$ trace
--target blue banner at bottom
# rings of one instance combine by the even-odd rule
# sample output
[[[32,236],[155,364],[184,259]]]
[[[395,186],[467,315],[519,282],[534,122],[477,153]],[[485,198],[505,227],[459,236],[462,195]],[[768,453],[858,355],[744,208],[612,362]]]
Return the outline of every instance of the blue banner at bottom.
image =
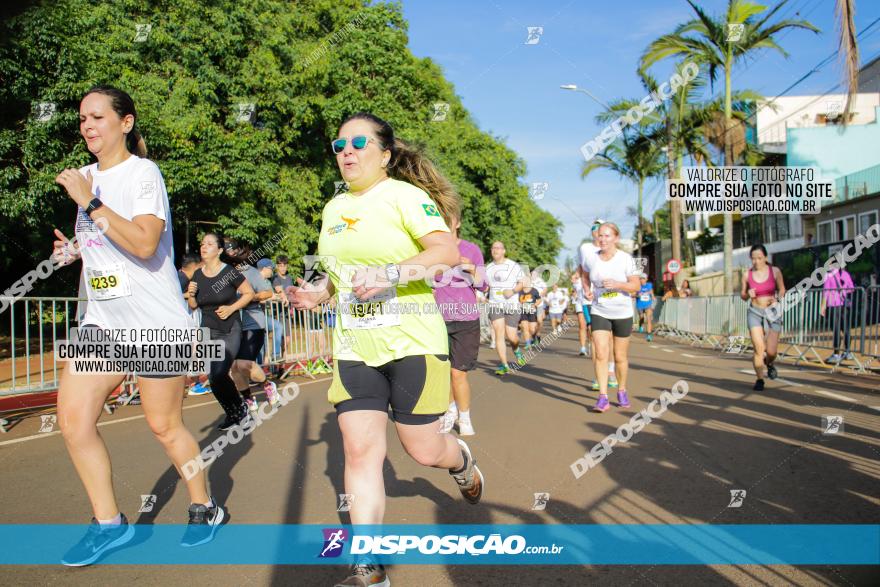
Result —
[[[385,525],[379,526],[265,525],[234,524],[220,527],[211,543],[184,549],[180,544],[186,525],[134,525],[129,539],[100,557],[96,564],[177,565],[236,564],[281,565],[346,564],[365,556],[383,564],[604,565],[880,565],[880,525]],[[0,525],[0,565],[58,565],[65,553],[87,533],[88,525]],[[257,544],[260,548],[242,548]]]

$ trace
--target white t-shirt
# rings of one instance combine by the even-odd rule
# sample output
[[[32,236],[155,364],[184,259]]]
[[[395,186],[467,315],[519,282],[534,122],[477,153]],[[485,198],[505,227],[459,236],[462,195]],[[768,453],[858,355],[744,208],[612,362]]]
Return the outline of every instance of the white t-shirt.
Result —
[[[174,266],[170,208],[163,178],[159,169],[152,161],[134,155],[105,171],[99,171],[97,163],[81,168],[79,173],[91,172],[93,179],[93,193],[110,209],[129,221],[139,215],[152,215],[164,220],[165,224],[154,256],[145,260],[132,255],[103,234],[81,207],[78,211],[75,230],[82,257],[81,288],[89,299],[80,315],[80,324],[92,324],[102,328],[192,328],[194,324],[181,293],[177,271]]]
[[[583,286],[579,278],[573,285],[574,289],[574,299],[575,311],[579,313],[583,312],[583,306],[586,302],[586,298],[584,296]]]
[[[519,298],[516,294],[507,299],[504,295],[504,290],[513,290],[525,274],[520,266],[512,260],[507,259],[501,263],[492,262],[487,265],[485,271],[486,277],[486,281],[489,286],[488,302],[494,306],[503,305],[505,308],[515,310],[520,308]]]
[[[539,278],[533,277],[531,280],[532,285],[539,293],[541,297],[541,301],[537,308],[542,308],[546,306],[546,301],[544,300],[544,296],[547,292],[547,286],[546,282]]]
[[[578,262],[582,269],[586,271],[587,269],[587,261],[592,257],[598,254],[600,250],[595,244],[587,242],[581,244],[578,251]]]
[[[607,279],[623,282],[628,281],[628,277],[640,274],[631,255],[618,250],[609,261],[603,261],[598,254],[586,257],[585,269],[589,274],[593,295],[592,313],[608,319],[618,319],[633,318],[633,301],[629,294],[621,290],[608,290],[602,287],[602,282]]]
[[[563,313],[568,303],[568,297],[564,291],[558,289],[555,291],[551,291],[546,294],[546,299],[549,305],[549,312],[554,314]]]

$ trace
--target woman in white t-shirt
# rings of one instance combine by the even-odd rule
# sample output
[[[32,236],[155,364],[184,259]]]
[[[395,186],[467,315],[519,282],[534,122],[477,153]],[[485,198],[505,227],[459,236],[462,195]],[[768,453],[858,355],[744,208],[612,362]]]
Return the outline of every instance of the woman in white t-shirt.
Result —
[[[175,329],[190,334],[194,325],[185,307],[173,259],[170,209],[162,175],[155,163],[145,158],[146,147],[136,128],[136,111],[130,95],[107,85],[91,88],[80,102],[80,132],[97,162],[81,169],[65,169],[55,178],[78,207],[75,230],[79,249],[72,252],[71,242],[57,228],[53,257],[60,266],[82,257],[82,285],[88,300],[80,323],[82,332],[93,326],[117,334],[135,331]],[[72,567],[92,564],[109,549],[116,548],[133,539],[134,529],[119,510],[113,488],[109,454],[96,425],[108,396],[124,381],[125,373],[93,372],[74,372],[70,363],[61,375],[57,403],[59,424],[70,455],[91,502],[95,515],[85,537],[65,554],[61,562]],[[200,448],[181,420],[185,373],[170,375],[152,372],[139,374],[138,384],[146,421],[179,472],[199,455]],[[190,547],[211,540],[225,513],[208,494],[204,472],[199,471],[185,480],[190,497],[189,525],[180,544]]]
[[[639,272],[631,255],[617,249],[619,238],[619,229],[614,223],[606,222],[599,227],[596,239],[599,252],[586,258],[582,277],[585,297],[593,301],[590,307],[592,334],[597,378],[599,383],[599,398],[593,411],[603,412],[610,408],[607,393],[609,374],[609,361],[613,352],[619,386],[618,394],[618,407],[630,407],[626,389],[628,365],[627,354],[633,322],[633,308],[631,295],[640,289]]]

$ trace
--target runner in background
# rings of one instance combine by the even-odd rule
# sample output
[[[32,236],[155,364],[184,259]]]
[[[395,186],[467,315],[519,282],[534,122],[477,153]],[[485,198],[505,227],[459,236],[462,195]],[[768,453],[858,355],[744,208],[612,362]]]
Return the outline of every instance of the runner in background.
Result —
[[[549,313],[551,321],[551,331],[557,334],[561,332],[561,324],[564,318],[564,313],[569,301],[568,297],[565,291],[559,288],[558,284],[554,283],[551,288],[550,292],[545,296],[549,307]]]
[[[537,269],[531,273],[531,282],[533,287],[538,291],[539,301],[536,314],[536,330],[534,338],[535,342],[540,343],[541,339],[541,333],[544,320],[546,316],[546,312],[547,306],[545,296],[548,290],[546,282],[542,280],[539,272]]]
[[[338,312],[333,345],[333,381],[327,395],[336,410],[345,454],[345,492],[354,496],[350,511],[351,524],[382,524],[385,510],[384,464],[387,455],[386,434],[389,406],[402,447],[419,464],[448,471],[469,504],[480,502],[484,479],[465,441],[440,432],[449,397],[450,377],[447,329],[435,303],[426,267],[458,265],[461,255],[447,225],[460,216],[460,200],[449,182],[421,151],[396,138],[389,123],[369,113],[358,113],[345,119],[332,146],[342,178],[350,190],[333,197],[324,207],[317,251],[330,278],[317,277],[317,283],[288,289],[291,304],[300,309],[314,308],[336,295]],[[383,565],[364,555],[355,560],[350,576],[336,586],[387,586],[389,582]],[[415,307],[416,312],[400,311],[400,307]],[[375,310],[383,302],[388,312]],[[424,312],[425,303],[434,311]]]
[[[189,285],[187,302],[192,309],[200,308],[202,312],[202,326],[210,329],[211,340],[221,340],[225,343],[224,359],[219,361],[212,361],[209,367],[208,378],[215,398],[227,415],[218,428],[224,431],[246,423],[249,413],[247,406],[238,391],[230,373],[242,341],[240,310],[247,306],[254,295],[253,289],[244,277],[234,267],[223,262],[221,256],[225,250],[223,238],[219,234],[211,232],[202,237],[200,250],[204,265],[195,272]]]
[[[518,329],[521,313],[518,294],[524,287],[525,274],[520,266],[512,260],[506,258],[506,248],[500,240],[492,243],[491,252],[493,260],[486,268],[486,278],[489,289],[489,316],[495,336],[495,348],[501,364],[494,374],[501,376],[509,374],[510,370],[507,360],[507,342],[509,341],[518,364],[525,365],[525,359],[519,347]]]
[[[188,289],[189,283],[196,269],[200,267],[202,263],[200,256],[193,254],[185,254],[182,259],[181,268],[178,272],[178,276],[183,294],[184,300],[188,300],[189,294]],[[186,382],[187,396],[204,395],[211,392],[206,374],[193,373],[189,373]],[[199,309],[190,309],[187,301],[187,309],[190,313],[196,326],[201,326],[201,313]]]
[[[574,290],[573,301],[579,325],[579,344],[580,342],[579,356],[590,356],[591,354],[588,350],[587,344],[588,338],[588,327],[590,323],[589,314],[584,312],[584,308],[586,304],[586,300],[583,294],[583,287],[580,277],[580,272],[577,271],[572,274],[571,279],[573,290]]]
[[[605,412],[610,405],[607,395],[609,374],[608,363],[613,352],[620,384],[617,395],[618,407],[625,408],[630,406],[626,387],[628,371],[628,347],[633,324],[633,313],[632,294],[639,290],[639,272],[631,255],[617,249],[620,232],[615,223],[605,222],[597,230],[597,243],[600,252],[587,258],[583,279],[586,297],[593,297],[591,321],[596,369],[599,386],[599,398],[593,410],[597,412]]]
[[[195,326],[184,304],[174,265],[171,209],[162,173],[155,163],[147,159],[146,146],[136,127],[137,116],[133,100],[128,93],[110,86],[95,86],[85,93],[79,107],[79,132],[96,162],[79,169],[65,169],[54,179],[77,206],[75,229],[77,242],[94,242],[100,244],[73,250],[67,237],[57,229],[52,260],[58,267],[82,259],[81,281],[87,295],[83,315],[78,315],[80,329],[94,327],[117,331],[174,329],[186,334]],[[117,505],[109,451],[96,426],[109,395],[125,380],[126,373],[75,372],[70,362],[61,373],[57,398],[57,418],[68,453],[88,496],[94,514],[85,536],[64,554],[61,562],[68,566],[86,566],[133,539],[135,531]],[[199,455],[200,447],[183,423],[184,375],[139,373],[138,384],[146,423],[178,472]],[[194,546],[211,541],[226,513],[209,495],[204,471],[184,480],[189,496],[189,523],[180,545]],[[70,508],[61,499],[56,506]]]
[[[591,241],[582,243],[578,251],[578,255],[579,265],[578,270],[582,280],[586,267],[586,261],[589,257],[598,253],[600,249],[597,245],[598,228],[606,221],[597,218],[591,226]],[[608,386],[613,389],[618,387],[618,382],[616,378],[616,368],[614,360],[614,354],[612,350],[609,366],[609,381]],[[594,392],[600,390],[598,379],[594,377],[591,388]],[[591,352],[594,373],[596,373],[596,357],[595,352]],[[593,300],[585,296],[585,301],[587,306],[592,306]],[[592,345],[592,335],[589,343]]]
[[[762,391],[765,385],[764,378],[765,367],[770,380],[777,378],[777,371],[773,363],[776,357],[778,341],[783,325],[781,316],[774,320],[766,315],[766,309],[785,294],[785,286],[781,270],[769,264],[766,248],[759,243],[750,248],[750,257],[753,265],[742,277],[741,298],[749,303],[747,315],[747,323],[754,349],[753,364],[757,379],[753,387],[754,391]]]
[[[456,267],[435,278],[433,282],[435,300],[441,311],[447,329],[451,370],[450,402],[444,417],[441,432],[451,432],[457,421],[460,436],[475,435],[470,413],[470,388],[467,373],[476,367],[480,341],[480,318],[476,292],[489,289],[484,280],[485,267],[482,253],[477,245],[459,237],[461,223],[459,218],[455,217],[451,219],[452,235],[456,240],[460,257]]]
[[[192,254],[185,254],[181,261],[181,267],[178,271],[178,277],[182,292],[186,292],[189,281],[190,281],[195,270],[201,266],[201,259],[198,255]]]
[[[645,325],[647,325],[647,331],[646,342],[652,342],[652,329],[653,305],[655,300],[652,282],[648,281],[647,275],[643,272],[640,277],[640,288],[637,294],[636,306],[639,316],[639,332],[645,332]]]
[[[519,293],[519,299],[522,315],[521,314],[520,325],[523,333],[524,345],[526,350],[530,349],[536,336],[538,323],[537,316],[537,309],[541,301],[540,293],[531,283],[530,278],[526,277],[524,284],[525,288]]]
[[[241,245],[231,240],[226,242],[226,251],[235,264],[238,271],[248,282],[255,293],[251,301],[242,311],[242,340],[231,370],[231,375],[237,389],[252,413],[258,409],[258,401],[253,397],[250,387],[251,378],[262,385],[268,401],[274,406],[277,401],[276,386],[268,378],[261,368],[256,362],[261,353],[265,343],[267,321],[262,303],[271,299],[274,295],[271,283],[249,262],[252,255],[250,247]]]

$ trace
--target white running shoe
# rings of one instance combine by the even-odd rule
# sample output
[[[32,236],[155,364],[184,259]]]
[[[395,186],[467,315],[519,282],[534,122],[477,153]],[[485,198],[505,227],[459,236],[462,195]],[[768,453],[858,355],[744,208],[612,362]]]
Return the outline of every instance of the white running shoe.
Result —
[[[277,386],[275,383],[267,379],[263,384],[263,389],[269,402],[271,406],[275,406],[280,401],[278,397]]]
[[[443,417],[442,424],[439,433],[450,433],[458,416],[458,413],[453,411],[447,410]]]
[[[460,419],[458,420],[459,432],[459,436],[468,436],[475,435],[475,431],[469,418],[464,420]]]

